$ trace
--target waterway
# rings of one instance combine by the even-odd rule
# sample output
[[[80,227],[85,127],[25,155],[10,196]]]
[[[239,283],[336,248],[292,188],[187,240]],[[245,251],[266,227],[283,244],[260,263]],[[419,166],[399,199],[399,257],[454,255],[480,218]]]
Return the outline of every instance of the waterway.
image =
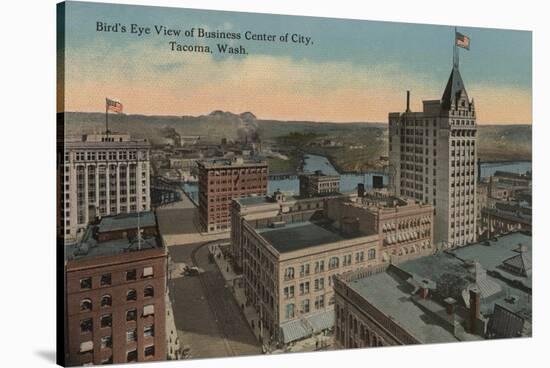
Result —
[[[388,176],[380,173],[373,172],[369,172],[361,174],[340,174],[325,156],[309,154],[304,157],[303,171],[315,172],[319,170],[328,175],[340,175],[340,188],[341,192],[348,192],[355,191],[358,183],[363,183],[367,189],[372,187],[372,179],[374,175],[382,175],[384,185],[388,185]],[[481,163],[481,178],[493,175],[497,171],[504,171],[516,173],[524,173],[532,170],[532,161],[515,161],[513,162],[489,162]],[[299,182],[296,177],[291,179],[279,179],[269,180],[268,187],[268,193],[272,193],[278,189],[285,193],[297,195],[299,191]],[[183,183],[184,192],[185,190],[196,203],[198,199],[198,187],[197,183]]]

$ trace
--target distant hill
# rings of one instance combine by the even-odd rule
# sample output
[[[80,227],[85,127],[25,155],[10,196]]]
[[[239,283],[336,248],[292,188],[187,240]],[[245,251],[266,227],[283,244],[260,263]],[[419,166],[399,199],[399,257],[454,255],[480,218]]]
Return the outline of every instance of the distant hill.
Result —
[[[368,147],[367,156],[387,155],[387,123],[369,123],[365,122],[349,123],[264,120],[258,119],[251,111],[238,114],[216,110],[207,115],[193,116],[177,116],[109,115],[109,125],[111,130],[128,132],[139,138],[148,138],[153,144],[162,142],[167,130],[174,131],[181,135],[201,135],[202,141],[219,142],[223,138],[236,139],[245,132],[256,130],[263,141],[275,142],[276,138],[287,135],[292,132],[312,132],[328,138],[342,141],[345,145],[360,144]],[[531,160],[532,130],[531,125],[478,125],[479,137],[478,155],[483,161],[516,160]],[[66,122],[65,127],[67,135],[72,135],[100,131],[105,128],[105,113],[67,112],[65,116]],[[364,160],[366,155],[356,155]]]

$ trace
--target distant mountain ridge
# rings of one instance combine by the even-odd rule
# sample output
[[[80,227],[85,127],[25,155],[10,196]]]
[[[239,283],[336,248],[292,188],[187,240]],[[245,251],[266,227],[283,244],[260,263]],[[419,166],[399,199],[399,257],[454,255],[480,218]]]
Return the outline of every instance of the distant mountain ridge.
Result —
[[[292,132],[312,132],[333,139],[342,139],[347,143],[352,142],[360,144],[377,146],[376,152],[382,155],[387,155],[387,123],[369,122],[340,123],[328,122],[263,120],[258,118],[251,112],[236,113],[219,110],[215,110],[206,115],[194,116],[158,116],[113,114],[109,114],[109,125],[111,130],[128,132],[138,138],[148,138],[153,144],[162,143],[167,127],[181,135],[201,135],[204,141],[219,143],[222,138],[235,139],[252,131],[257,132],[263,141],[274,141],[276,137],[284,136]],[[490,161],[503,160],[531,160],[532,125],[478,125],[479,143],[479,155],[482,160]],[[96,132],[105,129],[105,113],[67,112],[65,116],[65,135],[71,135]],[[383,139],[382,145],[376,140]]]

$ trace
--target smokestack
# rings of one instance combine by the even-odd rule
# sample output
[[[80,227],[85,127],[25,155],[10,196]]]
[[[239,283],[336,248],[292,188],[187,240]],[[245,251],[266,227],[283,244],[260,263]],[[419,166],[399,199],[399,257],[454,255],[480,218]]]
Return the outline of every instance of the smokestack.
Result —
[[[477,287],[469,290],[470,297],[469,320],[470,333],[476,333],[476,329],[477,323],[480,317],[480,300],[481,294]]]
[[[455,311],[455,307],[456,301],[455,299],[451,297],[447,297],[444,301],[446,309],[447,314],[449,315],[453,315]]]
[[[406,107],[406,112],[410,112],[411,111],[410,108],[410,92],[411,91],[407,90],[407,94]]]

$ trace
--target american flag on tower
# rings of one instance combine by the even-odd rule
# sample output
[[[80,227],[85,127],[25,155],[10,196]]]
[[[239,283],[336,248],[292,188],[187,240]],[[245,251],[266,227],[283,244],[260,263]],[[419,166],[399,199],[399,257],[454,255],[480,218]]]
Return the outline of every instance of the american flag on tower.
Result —
[[[470,38],[458,32],[455,32],[455,34],[456,46],[469,50],[470,46]]]
[[[122,113],[123,111],[123,107],[122,103],[116,100],[112,99],[106,98],[106,105],[107,111],[109,111],[117,113]]]

